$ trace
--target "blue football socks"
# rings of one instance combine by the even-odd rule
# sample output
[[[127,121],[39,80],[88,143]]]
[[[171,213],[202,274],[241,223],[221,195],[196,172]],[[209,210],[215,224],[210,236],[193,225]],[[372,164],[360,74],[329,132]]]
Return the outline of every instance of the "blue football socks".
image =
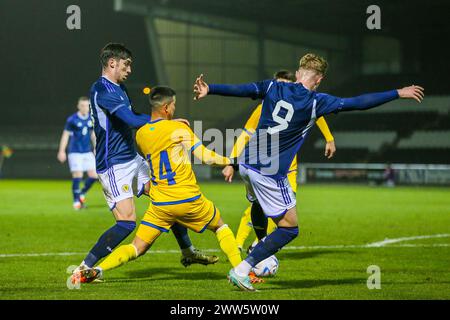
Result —
[[[82,180],[82,178],[72,178],[72,189],[74,202],[80,201],[79,200],[79,198],[81,193],[80,188],[80,184]]]
[[[180,248],[181,249],[186,249],[191,247],[192,245],[191,241],[189,237],[187,228],[179,224],[175,223],[171,228],[172,231],[177,241]]]
[[[98,179],[88,177],[86,180],[85,180],[83,189],[81,191],[82,194],[86,194],[88,190],[89,190],[96,181]]]
[[[105,232],[103,234],[95,245],[88,254],[84,260],[85,265],[91,268],[101,259],[105,257],[111,253],[117,245],[119,245],[128,235],[132,233],[136,226],[136,221],[117,221],[117,223],[112,227]]]
[[[258,263],[263,260],[269,257],[277,252],[283,247],[297,237],[299,232],[299,227],[279,227],[270,234],[263,240],[258,243],[253,249],[249,255],[245,259],[246,262],[253,267]]]

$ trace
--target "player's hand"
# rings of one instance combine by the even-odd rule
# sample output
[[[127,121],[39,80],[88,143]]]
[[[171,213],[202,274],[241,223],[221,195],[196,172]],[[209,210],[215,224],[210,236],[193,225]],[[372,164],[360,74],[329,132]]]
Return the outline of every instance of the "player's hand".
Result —
[[[144,195],[149,196],[150,190],[150,182],[147,182],[144,186]]]
[[[234,169],[231,165],[227,165],[222,171],[223,176],[224,174],[225,180],[225,181],[231,183],[234,173]]]
[[[331,159],[334,155],[336,151],[336,148],[334,140],[326,143],[325,150],[325,157],[328,157],[326,158]]]
[[[176,118],[178,119],[172,119],[175,121],[181,122],[185,124],[190,127],[190,122],[186,119],[180,118]]]
[[[413,99],[420,103],[424,98],[424,88],[423,88],[419,86],[413,85],[411,86],[406,87],[397,90],[400,98],[402,98]]]
[[[194,91],[194,100],[198,100],[204,97],[208,94],[209,90],[209,86],[207,84],[203,79],[203,74],[201,74],[196,80],[194,84],[193,93]]]
[[[61,163],[64,163],[66,161],[67,157],[65,152],[64,151],[60,151],[59,153],[58,151],[57,158]]]

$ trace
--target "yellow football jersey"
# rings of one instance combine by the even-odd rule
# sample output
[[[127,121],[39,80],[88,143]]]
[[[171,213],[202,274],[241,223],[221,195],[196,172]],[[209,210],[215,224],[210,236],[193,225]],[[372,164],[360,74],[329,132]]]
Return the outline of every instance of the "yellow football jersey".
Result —
[[[177,203],[196,200],[202,195],[192,168],[190,153],[192,153],[204,163],[222,165],[230,164],[230,160],[204,147],[200,140],[187,125],[178,121],[158,119],[150,122],[139,129],[136,134],[136,142],[139,149],[149,164],[150,168],[151,185],[149,197],[154,205],[163,205],[173,203]]]
[[[240,155],[253,134],[254,134],[258,126],[262,111],[262,104],[259,104],[252,113],[244,126],[244,130],[237,140],[233,148],[231,153],[230,158],[235,158]],[[324,118],[325,117],[320,117],[316,122],[316,123],[324,136],[327,142],[333,141],[334,139]],[[289,168],[289,172],[296,171],[298,168],[297,155],[293,160]]]

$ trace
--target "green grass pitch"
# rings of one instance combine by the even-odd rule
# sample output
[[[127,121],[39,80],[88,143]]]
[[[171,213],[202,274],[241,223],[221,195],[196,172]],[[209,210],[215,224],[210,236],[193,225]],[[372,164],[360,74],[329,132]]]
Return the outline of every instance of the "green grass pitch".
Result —
[[[266,283],[257,285],[259,292],[251,293],[241,292],[227,283],[226,276],[230,266],[220,251],[214,235],[208,231],[203,234],[190,233],[193,242],[199,249],[215,249],[221,260],[212,266],[195,265],[185,268],[179,263],[180,255],[173,234],[163,234],[146,255],[122,267],[106,273],[106,283],[82,285],[80,290],[69,290],[66,285],[68,266],[78,264],[103,231],[113,225],[113,219],[107,208],[98,183],[88,195],[88,209],[80,212],[72,211],[70,183],[61,181],[17,181],[1,180],[0,185],[0,299],[247,299],[450,299],[450,190],[446,188],[414,188],[400,187],[392,189],[361,186],[301,185],[297,194],[300,236],[277,254],[281,267],[275,277],[266,279]],[[247,205],[242,184],[200,183],[204,194],[220,208],[224,219],[236,233],[241,214]],[[375,264],[381,268],[381,289],[368,290],[367,285],[367,267]],[[146,209],[148,198],[137,200],[137,211],[140,219]],[[366,246],[386,239],[398,239],[377,247]],[[130,243],[131,237],[124,242]]]

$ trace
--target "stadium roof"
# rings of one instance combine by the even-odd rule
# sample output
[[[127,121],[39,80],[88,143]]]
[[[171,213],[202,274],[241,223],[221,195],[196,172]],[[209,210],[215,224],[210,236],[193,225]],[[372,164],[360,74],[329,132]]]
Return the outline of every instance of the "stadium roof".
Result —
[[[366,21],[368,15],[366,11],[367,7],[375,2],[365,0],[237,0],[229,0],[223,1],[211,0],[117,0],[125,2],[129,4],[144,5],[149,8],[157,6],[197,13],[209,14],[223,17],[234,18],[258,22],[264,22],[283,26],[333,34],[334,33],[353,35],[361,34],[367,32]],[[450,10],[450,3],[446,0],[435,0],[431,1],[411,0],[407,2],[387,0],[379,0],[375,3],[381,8],[382,30],[377,32],[394,36],[404,36],[408,34],[413,36],[415,32],[425,33],[442,32],[450,32],[450,27],[447,14]]]

